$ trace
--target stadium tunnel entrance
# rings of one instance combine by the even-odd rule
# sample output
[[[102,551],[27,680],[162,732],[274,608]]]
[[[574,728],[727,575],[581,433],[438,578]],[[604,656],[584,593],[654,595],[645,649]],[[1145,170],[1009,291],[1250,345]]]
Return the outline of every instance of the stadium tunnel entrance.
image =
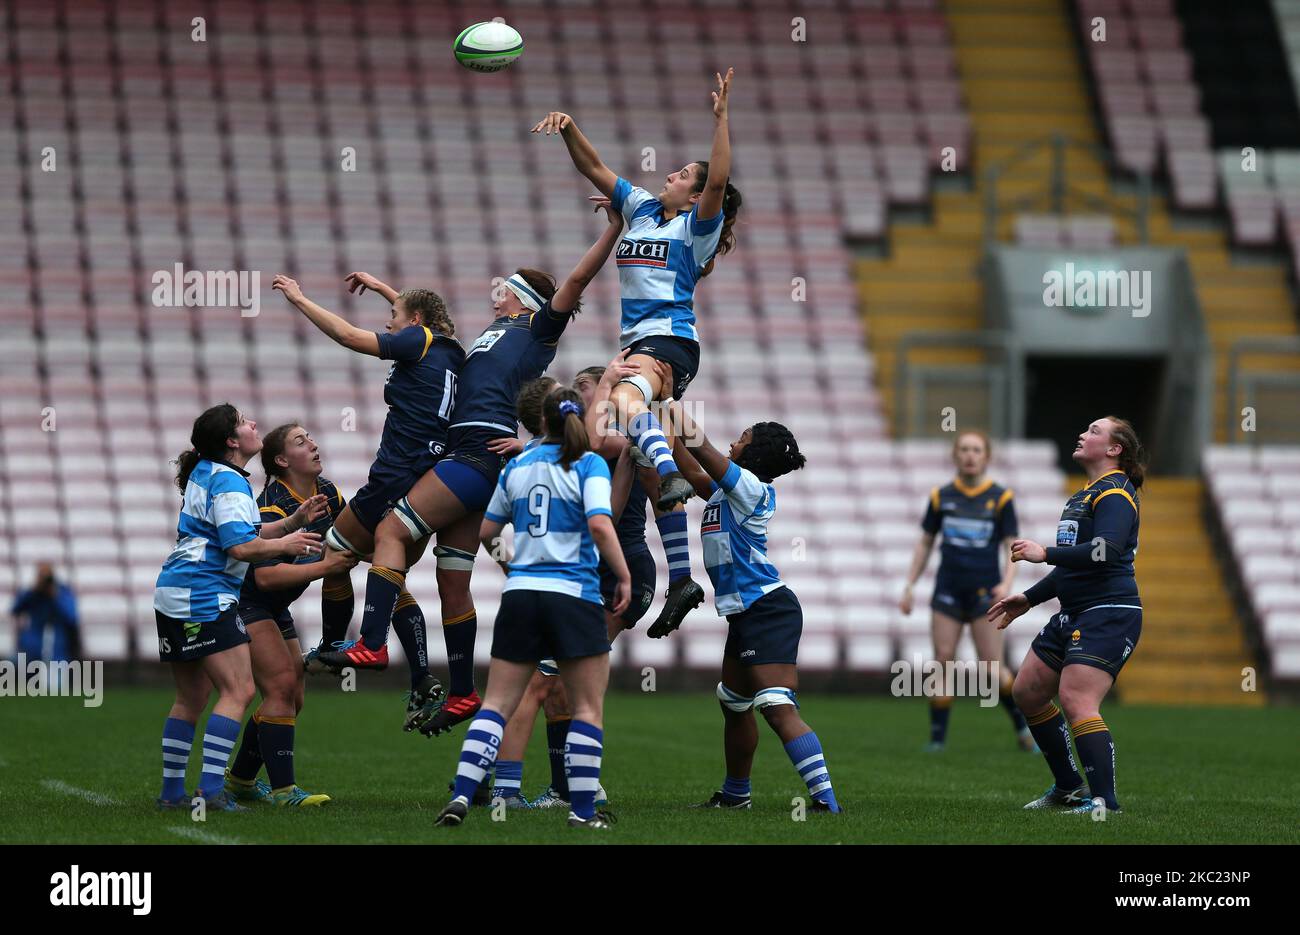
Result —
[[[1145,447],[1151,449],[1156,441],[1159,425],[1159,402],[1166,377],[1166,359],[1161,356],[1110,358],[1096,356],[1030,355],[1025,358],[1025,432],[1027,437],[1050,439],[1057,449],[1058,466],[1067,473],[1078,474],[1080,468],[1071,460],[1076,438],[1091,422],[1107,414],[1129,419]]]

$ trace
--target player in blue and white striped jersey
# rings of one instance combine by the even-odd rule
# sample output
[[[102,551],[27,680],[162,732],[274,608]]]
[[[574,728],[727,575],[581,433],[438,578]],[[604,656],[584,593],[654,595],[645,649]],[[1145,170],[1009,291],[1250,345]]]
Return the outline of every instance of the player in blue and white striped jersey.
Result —
[[[218,810],[244,810],[224,790],[225,767],[238,736],[241,720],[255,690],[248,646],[249,638],[237,614],[241,585],[249,564],[278,555],[293,557],[320,554],[320,534],[300,531],[328,513],[325,496],[308,497],[294,513],[276,522],[263,524],[243,467],[263,445],[255,424],[228,403],[209,408],[195,420],[191,435],[192,448],[178,456],[177,484],[183,495],[175,545],[157,579],[154,601],[160,660],[170,663],[177,692],[162,733],[163,787],[157,804],[164,808],[189,807],[183,782],[198,718],[206,707],[213,686],[219,697],[208,720],[203,743],[203,768],[197,794]]]
[[[672,415],[683,430],[675,445],[676,459],[701,496],[709,498],[700,525],[706,569],[714,586],[716,609],[729,623],[718,695],[724,716],[724,743],[727,773],[723,786],[702,808],[750,808],[750,771],[758,740],[753,709],[758,708],[777,735],[809,791],[812,811],[839,813],[819,738],[798,714],[796,659],[802,628],[802,609],[792,590],[785,585],[767,554],[767,527],[778,505],[772,480],[804,466],[805,460],[788,428],[776,422],[760,422],[745,430],[725,456],[714,448],[680,404],[672,403]],[[692,440],[689,450],[682,437]]]
[[[555,658],[574,714],[566,741],[565,767],[570,793],[569,826],[607,830],[609,817],[595,810],[603,741],[603,699],[608,680],[610,645],[606,628],[597,565],[602,557],[617,577],[612,612],[623,613],[630,599],[630,577],[612,522],[609,469],[601,458],[590,451],[578,393],[563,387],[548,395],[543,408],[547,436],[542,445],[511,460],[500,476],[480,530],[480,539],[508,571],[493,637],[492,658],[483,706],[469,727],[462,749],[452,799],[436,821],[441,826],[459,825],[466,817],[470,801],[497,757],[505,726],[525,693],[537,662],[544,657]],[[499,535],[507,522],[515,526],[514,556],[506,556]]]
[[[687,534],[686,516],[680,505],[694,493],[673,459],[672,448],[653,404],[668,398],[681,399],[699,369],[700,349],[694,309],[694,293],[699,281],[711,272],[717,254],[729,252],[736,245],[733,229],[742,201],[740,193],[730,182],[731,154],[727,103],[733,71],[729,68],[725,77],[718,74],[712,109],[715,127],[709,160],[693,162],[667,175],[657,196],[612,172],[567,113],[550,112],[531,132],[560,133],[577,168],[622,212],[628,228],[616,251],[621,293],[621,347],[630,348],[629,362],[638,366],[638,372],[621,380],[609,398],[619,426],[654,465],[660,479],[652,498],[661,535],[669,542]],[[703,601],[703,590],[692,580],[688,562],[670,562],[667,602],[648,633],[659,638],[676,629],[688,611]]]

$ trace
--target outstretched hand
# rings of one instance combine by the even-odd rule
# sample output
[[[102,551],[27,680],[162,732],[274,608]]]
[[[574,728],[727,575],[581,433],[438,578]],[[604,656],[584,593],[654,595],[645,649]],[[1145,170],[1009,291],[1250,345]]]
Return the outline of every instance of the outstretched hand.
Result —
[[[572,118],[567,114],[560,112],[550,112],[529,131],[535,133],[543,132],[547,135],[560,132],[572,124]]]
[[[715,117],[720,119],[728,115],[728,100],[730,85],[734,72],[734,68],[728,68],[725,78],[720,74],[715,73],[718,84],[717,90],[712,92],[713,106],[713,113]]]

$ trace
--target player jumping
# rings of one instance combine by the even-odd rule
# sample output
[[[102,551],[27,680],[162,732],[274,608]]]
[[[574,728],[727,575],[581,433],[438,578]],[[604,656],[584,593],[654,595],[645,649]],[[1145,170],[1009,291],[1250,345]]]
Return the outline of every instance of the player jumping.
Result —
[[[629,226],[617,252],[621,294],[621,347],[632,348],[628,360],[640,369],[617,384],[610,398],[619,426],[654,465],[661,481],[652,499],[667,552],[669,575],[668,597],[659,617],[646,632],[660,638],[678,627],[688,611],[703,602],[703,589],[691,579],[686,514],[681,506],[694,492],[673,459],[672,447],[650,404],[670,398],[681,399],[699,369],[700,347],[693,306],[694,291],[700,280],[711,272],[717,253],[727,253],[736,245],[733,229],[743,199],[730,181],[731,155],[727,102],[733,73],[729,68],[725,77],[718,75],[712,105],[715,127],[709,160],[694,162],[668,174],[657,197],[613,173],[567,113],[551,112],[531,129],[533,133],[560,134],[577,169],[621,211]]]

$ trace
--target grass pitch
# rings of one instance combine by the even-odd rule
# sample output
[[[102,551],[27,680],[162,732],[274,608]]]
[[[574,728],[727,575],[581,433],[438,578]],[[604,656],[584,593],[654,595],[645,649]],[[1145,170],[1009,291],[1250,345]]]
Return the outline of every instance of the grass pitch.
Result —
[[[922,753],[928,730],[925,703],[909,699],[805,695],[801,710],[822,740],[843,814],[792,819],[792,798],[806,794],[775,736],[762,724],[754,771],[754,808],[746,813],[691,810],[685,806],[707,798],[723,779],[720,712],[709,694],[614,694],[608,698],[603,782],[619,821],[611,834],[578,833],[565,827],[565,810],[509,811],[501,823],[480,808],[458,829],[434,829],[465,730],[431,739],[401,732],[401,695],[364,684],[348,695],[313,678],[298,729],[296,763],[299,785],[334,797],[323,809],[281,811],[263,805],[245,814],[210,814],[204,823],[153,807],[160,783],[160,732],[172,693],[159,689],[108,688],[100,708],[86,708],[78,698],[4,698],[0,709],[0,843],[547,843],[589,841],[636,843],[1300,843],[1293,796],[1300,709],[1233,709],[1112,706],[1104,714],[1117,739],[1119,793],[1125,812],[1102,823],[1079,816],[1021,810],[1051,782],[1042,757],[1018,753],[1008,719],[1000,708],[981,709],[973,700],[955,705],[945,753]],[[541,792],[550,776],[540,718],[525,763],[524,790],[529,798]],[[195,750],[186,788],[196,784],[201,754]]]

